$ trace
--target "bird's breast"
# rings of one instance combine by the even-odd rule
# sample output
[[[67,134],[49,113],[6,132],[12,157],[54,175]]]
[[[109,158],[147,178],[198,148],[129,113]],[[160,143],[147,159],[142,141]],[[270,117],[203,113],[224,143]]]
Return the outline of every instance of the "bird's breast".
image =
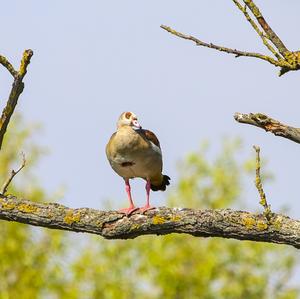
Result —
[[[162,171],[162,159],[160,149],[154,145],[150,142],[148,142],[136,133],[134,134],[118,134],[114,135],[113,146],[108,145],[107,154],[108,158],[113,169],[121,176],[125,178],[132,178],[137,177],[148,178],[156,175]]]

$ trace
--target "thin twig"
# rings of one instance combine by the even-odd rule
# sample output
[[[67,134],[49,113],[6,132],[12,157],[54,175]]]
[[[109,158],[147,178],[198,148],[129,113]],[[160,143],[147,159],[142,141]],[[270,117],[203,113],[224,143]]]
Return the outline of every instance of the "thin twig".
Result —
[[[284,57],[290,52],[286,47],[279,37],[277,35],[272,29],[266,21],[259,9],[256,5],[252,0],[242,0],[245,4],[251,11],[266,34],[268,38],[275,46],[278,50],[280,54]]]
[[[260,147],[258,146],[253,146],[256,152],[256,172],[255,185],[259,193],[260,198],[260,202],[259,203],[263,206],[264,210],[264,214],[267,219],[270,220],[271,216],[271,211],[270,206],[267,202],[265,193],[263,189],[260,171],[261,166],[260,157]]]
[[[22,151],[21,156],[22,154],[22,163],[20,167],[15,171],[16,170],[12,170],[10,175],[5,182],[2,187],[0,191],[1,196],[2,195],[5,195],[10,184],[15,176],[25,167],[26,163],[25,155]]]
[[[244,114],[238,112],[234,114],[234,117],[237,122],[242,123],[248,124],[261,128],[268,132],[270,132],[277,136],[283,137],[291,140],[297,143],[300,143],[300,128],[297,128],[286,125],[274,119],[273,119],[266,115],[261,113],[254,113]]]
[[[272,52],[272,53],[278,60],[282,59],[282,56],[269,44],[267,39],[263,32],[259,29],[257,25],[252,19],[248,13],[247,10],[247,6],[242,6],[238,0],[233,0],[234,3],[238,8],[243,13],[247,20],[260,37],[262,39],[263,43],[268,49],[268,50]]]
[[[23,79],[27,72],[27,66],[29,65],[31,58],[33,54],[33,51],[30,49],[26,50],[25,50],[23,54],[19,70],[19,76]]]
[[[13,66],[4,56],[0,55],[0,64],[2,64],[11,74],[15,79],[17,75],[18,75],[18,73],[14,68]]]
[[[181,38],[195,42],[197,46],[202,46],[217,50],[222,52],[226,52],[226,53],[235,55],[237,57],[243,56],[248,57],[253,57],[261,59],[267,61],[272,64],[276,66],[282,66],[282,62],[280,62],[273,58],[266,55],[258,54],[260,53],[248,52],[239,50],[225,47],[216,45],[212,43],[207,43],[200,40],[193,36],[184,34],[175,30],[170,27],[163,25],[159,26],[165,30],[174,35]]]
[[[10,72],[15,77],[9,97],[9,98],[2,112],[0,120],[0,151],[2,146],[4,136],[6,132],[8,124],[17,104],[19,97],[22,92],[24,88],[24,84],[22,81],[27,71],[27,68],[30,62],[30,60],[33,54],[33,51],[29,49],[24,51],[19,70],[18,72],[15,71],[10,63],[2,56],[2,60],[0,61]]]

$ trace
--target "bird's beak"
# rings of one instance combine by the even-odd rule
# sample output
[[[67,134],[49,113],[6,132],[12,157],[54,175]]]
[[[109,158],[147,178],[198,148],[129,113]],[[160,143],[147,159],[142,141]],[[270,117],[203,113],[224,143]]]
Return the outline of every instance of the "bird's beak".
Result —
[[[134,129],[141,129],[142,128],[138,121],[136,120],[132,120],[132,125]]]

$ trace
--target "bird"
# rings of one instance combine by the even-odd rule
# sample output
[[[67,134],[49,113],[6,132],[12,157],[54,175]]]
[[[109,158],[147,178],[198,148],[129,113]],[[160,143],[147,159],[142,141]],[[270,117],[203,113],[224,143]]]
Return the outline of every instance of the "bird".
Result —
[[[166,175],[162,174],[163,163],[162,160],[162,153],[159,141],[155,134],[149,130],[143,129],[139,123],[136,114],[132,112],[123,112],[118,119],[117,124],[117,131],[113,133],[109,141],[106,146],[106,156],[113,170],[125,180],[125,188],[129,202],[129,207],[121,209],[119,211],[128,215],[137,210],[143,213],[146,211],[155,208],[150,205],[150,189],[154,191],[165,191],[167,186],[170,184],[170,177]],[[129,180],[135,178],[143,178],[146,182],[146,202],[145,206],[141,208],[137,208],[134,204],[131,193],[131,188]]]

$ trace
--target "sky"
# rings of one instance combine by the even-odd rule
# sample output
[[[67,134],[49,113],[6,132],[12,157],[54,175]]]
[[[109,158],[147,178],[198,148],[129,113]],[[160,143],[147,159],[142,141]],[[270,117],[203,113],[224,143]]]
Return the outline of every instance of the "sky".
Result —
[[[291,72],[279,78],[277,69],[266,62],[252,58],[239,58],[195,45],[191,42],[174,37],[160,28],[161,23],[185,33],[193,35],[204,41],[248,51],[268,53],[256,33],[231,1],[206,0],[198,1],[157,0],[147,1],[84,1],[71,0],[59,1],[9,0],[2,4],[0,12],[1,54],[5,56],[17,67],[24,49],[31,48],[34,52],[25,80],[25,88],[16,110],[23,115],[27,123],[36,122],[42,124],[43,130],[36,140],[51,151],[43,159],[35,172],[44,187],[50,192],[66,187],[61,202],[71,207],[85,207],[102,208],[107,200],[117,202],[117,207],[127,206],[124,182],[110,168],[105,155],[105,146],[115,129],[117,118],[124,111],[132,111],[137,114],[142,126],[153,131],[160,139],[164,156],[164,172],[170,176],[174,187],[178,178],[178,162],[191,152],[197,150],[203,140],[209,140],[213,151],[217,152],[224,137],[241,137],[243,141],[241,156],[254,158],[253,144],[260,145],[262,157],[268,160],[267,170],[275,174],[276,180],[265,187],[269,202],[274,212],[287,204],[290,208],[289,215],[298,218],[300,213],[299,182],[299,145],[253,127],[236,123],[232,117],[235,112],[261,112],[292,126],[299,126],[299,84],[300,72]],[[255,1],[272,27],[290,50],[297,50],[300,43],[296,30],[300,25],[299,12],[300,2],[295,0],[283,1],[257,1]],[[12,78],[4,68],[0,68],[0,108],[4,107],[11,85]],[[132,186],[134,198],[138,205],[143,205],[145,200],[144,181],[134,179]],[[258,196],[251,178],[245,192],[245,200],[251,201],[253,210],[258,210]],[[152,195],[152,205],[163,206],[168,193],[157,192]]]

